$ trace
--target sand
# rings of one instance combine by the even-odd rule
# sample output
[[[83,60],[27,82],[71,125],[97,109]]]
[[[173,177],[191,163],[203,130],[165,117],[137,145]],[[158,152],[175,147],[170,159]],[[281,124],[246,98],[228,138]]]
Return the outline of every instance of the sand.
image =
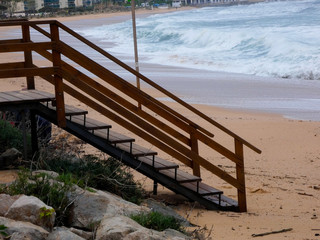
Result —
[[[222,124],[262,150],[262,154],[258,155],[249,149],[245,148],[245,163],[248,209],[248,213],[241,213],[214,211],[208,211],[197,204],[186,202],[184,198],[180,197],[160,186],[157,199],[175,204],[174,209],[200,228],[206,227],[205,235],[209,238],[216,239],[253,239],[252,234],[256,234],[293,228],[289,231],[264,236],[260,239],[320,239],[315,235],[320,234],[320,175],[318,171],[320,171],[320,123],[316,121],[306,121],[287,119],[280,115],[247,111],[233,110],[203,105],[193,105],[198,109]],[[202,169],[202,180],[223,191],[228,197],[236,197],[235,189],[215,178],[207,172]],[[202,155],[225,170],[231,173],[235,171],[234,165],[217,154],[201,147]],[[191,119],[213,132],[217,141],[232,148],[232,139],[218,131],[200,118],[191,116]],[[19,90],[25,86],[25,79],[1,79],[1,91]],[[80,16],[58,19],[64,21],[78,21],[86,18],[99,19],[110,16],[110,19],[120,16],[130,17],[129,13],[118,13],[120,14]],[[0,62],[13,61],[21,58],[16,54],[0,54]],[[51,91],[52,87],[43,81],[37,79],[37,89]],[[182,109],[177,104],[170,102],[164,102],[189,117],[190,113]],[[87,106],[67,97],[69,104],[84,108]],[[111,123],[116,130],[128,135],[129,131],[115,125]],[[146,180],[143,185],[150,190],[153,182]],[[149,147],[153,147],[138,138],[137,143]],[[157,97],[162,95],[147,88],[149,93]],[[93,117],[104,120],[105,118],[97,114],[91,113]],[[137,174],[137,178],[144,180],[144,178]],[[161,65],[156,67],[162,69]],[[88,147],[88,151],[93,150]]]

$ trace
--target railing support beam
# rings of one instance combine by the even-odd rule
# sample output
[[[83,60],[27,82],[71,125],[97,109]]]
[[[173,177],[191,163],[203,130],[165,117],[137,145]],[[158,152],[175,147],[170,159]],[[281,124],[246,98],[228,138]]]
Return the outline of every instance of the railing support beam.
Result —
[[[198,140],[195,135],[195,131],[197,131],[196,129],[192,129],[190,133],[190,140],[191,150],[197,154],[199,154]],[[200,171],[200,165],[193,160],[192,163],[193,175],[200,177],[201,176]]]
[[[32,53],[30,50],[26,50],[24,51],[24,55],[25,63],[24,61],[25,68],[32,68],[33,66]],[[27,25],[22,25],[22,34],[23,42],[31,42],[30,31],[30,27]],[[33,76],[27,76],[26,78],[27,84],[27,88],[30,89],[35,89],[35,85],[34,78]]]
[[[236,164],[236,173],[237,179],[240,184],[243,187],[237,189],[238,197],[238,201],[239,211],[242,212],[246,212],[247,210],[246,194],[245,181],[244,161],[244,157],[243,144],[240,140],[236,139],[235,140],[235,153],[238,158],[242,160],[242,164]]]
[[[54,74],[54,78],[55,92],[56,100],[57,118],[58,126],[63,128],[66,127],[65,108],[64,101],[63,84],[62,77],[56,73]],[[53,47],[52,54],[52,58],[53,66],[59,68],[60,70],[61,66],[61,56],[60,52],[56,49],[55,44]],[[51,40],[53,42],[59,42],[59,30],[57,25],[55,24],[50,24]]]

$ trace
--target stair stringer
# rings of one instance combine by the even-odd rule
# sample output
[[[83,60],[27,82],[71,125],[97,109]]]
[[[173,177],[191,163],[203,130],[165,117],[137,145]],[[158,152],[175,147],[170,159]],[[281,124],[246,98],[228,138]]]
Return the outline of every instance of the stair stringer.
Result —
[[[149,178],[159,183],[170,190],[178,194],[180,194],[192,201],[195,201],[204,206],[210,210],[219,210],[238,211],[238,206],[220,206],[218,200],[215,202],[209,200],[197,193],[179,184],[178,182],[156,170],[153,167],[143,163],[132,156],[128,153],[108,143],[104,140],[96,136],[88,131],[82,127],[78,125],[73,123],[67,119],[65,129],[66,131],[82,140],[112,157],[119,160],[124,164],[129,167],[135,170]],[[48,108],[43,105],[44,104],[39,103],[35,108],[36,114],[46,119],[52,123],[57,125],[56,111]],[[222,194],[222,200],[224,197]]]

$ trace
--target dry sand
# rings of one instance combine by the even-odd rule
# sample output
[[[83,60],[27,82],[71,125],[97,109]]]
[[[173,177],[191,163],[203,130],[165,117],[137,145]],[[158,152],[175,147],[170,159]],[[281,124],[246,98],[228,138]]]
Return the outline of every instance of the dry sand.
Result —
[[[209,237],[213,239],[253,239],[252,234],[257,234],[291,228],[293,230],[282,233],[277,233],[261,237],[261,239],[319,239],[320,229],[320,173],[320,126],[320,122],[303,121],[286,119],[279,115],[229,110],[203,105],[195,105],[198,109],[238,134],[262,150],[262,154],[258,155],[245,147],[245,163],[248,207],[248,213],[208,211],[196,204],[189,203],[163,187],[159,187],[159,194],[158,199],[173,203],[179,203],[174,208],[194,224],[202,228],[207,226],[206,236],[212,230]],[[205,171],[202,171],[202,179],[213,186],[224,191],[228,197],[235,197],[237,191]],[[233,164],[220,156],[201,147],[204,157],[214,163],[219,165],[225,170],[231,173],[235,171]],[[18,90],[26,86],[24,79],[1,79],[1,86],[0,91]],[[232,140],[213,128],[207,123],[197,117],[190,118],[214,132],[216,140],[232,148]],[[0,62],[20,58],[15,54],[0,54]],[[49,90],[53,88],[43,81],[37,81],[37,88],[41,90]],[[191,115],[174,103],[166,102],[171,106],[186,115]],[[82,104],[70,99],[71,105],[87,108]],[[125,134],[130,132],[113,124],[113,127]],[[147,180],[145,184],[146,189],[151,189],[152,182]],[[81,19],[88,16],[67,18],[66,20]],[[138,143],[151,148],[148,144],[138,139]],[[94,118],[105,119],[98,114],[94,114]],[[159,96],[158,93],[148,90],[152,94]],[[101,17],[91,15],[90,18]],[[138,173],[137,178],[143,179]]]

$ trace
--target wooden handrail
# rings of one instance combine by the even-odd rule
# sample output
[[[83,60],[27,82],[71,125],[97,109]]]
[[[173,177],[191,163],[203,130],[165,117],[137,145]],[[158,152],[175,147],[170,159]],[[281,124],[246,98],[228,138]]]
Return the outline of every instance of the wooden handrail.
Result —
[[[30,80],[35,76],[40,76],[50,82],[55,86],[58,122],[59,126],[65,126],[64,100],[63,96],[64,92],[68,93],[89,106],[147,141],[193,169],[194,175],[200,176],[200,166],[201,166],[238,189],[239,211],[246,211],[243,145],[260,154],[261,150],[257,148],[236,134],[185,102],[113,56],[56,20],[42,21],[23,21],[0,21],[0,26],[11,26],[18,25],[22,27],[23,39],[0,40],[0,52],[25,51],[25,62],[5,63],[0,64],[0,78],[7,77],[27,76]],[[61,41],[59,37],[59,28],[87,45],[159,91],[219,129],[234,138],[234,153],[211,138],[215,136],[210,132],[135,86]],[[221,169],[199,155],[198,141],[200,141],[236,164],[236,178]],[[61,60],[61,54],[78,64],[140,104],[146,107],[148,111],[140,108],[78,70],[69,64]],[[36,52],[53,63],[53,67],[39,68],[32,63],[32,51]],[[35,43],[31,41],[29,27],[33,28],[45,36],[49,38],[50,42],[43,42]],[[50,33],[37,25],[50,24]],[[149,110],[166,120],[165,122],[150,114]],[[34,86],[34,81],[29,80],[28,88]],[[64,83],[61,79],[65,79],[69,83]],[[171,127],[171,123],[178,128]],[[185,131],[181,133],[180,129]]]
[[[188,109],[204,119],[219,129],[223,131],[234,138],[242,142],[246,146],[256,152],[260,154],[262,151],[247,141],[225,127],[206,115],[201,112],[189,104],[179,98],[159,85],[152,81],[148,78],[135,70],[126,64],[96,45],[86,39],[63,24],[57,21],[54,22],[62,29],[74,37],[81,41],[95,50],[101,54],[114,62],[147,83],[151,86],[158,90]],[[31,25],[31,26],[46,36],[50,38],[50,34],[34,24]],[[189,123],[194,127],[202,131],[204,129],[194,123]],[[42,21],[34,21],[33,23],[49,24],[52,22]],[[205,134],[212,137],[214,135],[205,130]]]
[[[204,119],[226,133],[242,142],[245,145],[254,151],[260,154],[261,150],[251,144],[239,136],[223,126],[187,103],[176,96],[159,85],[152,81],[148,78],[135,70],[129,66],[113,56],[80,35],[59,22],[57,24],[64,30],[81,41],[94,49],[98,52],[111,60],[117,64],[141,79],[153,87],[166,95],[182,105],[188,109]],[[193,127],[200,128],[196,123]]]

